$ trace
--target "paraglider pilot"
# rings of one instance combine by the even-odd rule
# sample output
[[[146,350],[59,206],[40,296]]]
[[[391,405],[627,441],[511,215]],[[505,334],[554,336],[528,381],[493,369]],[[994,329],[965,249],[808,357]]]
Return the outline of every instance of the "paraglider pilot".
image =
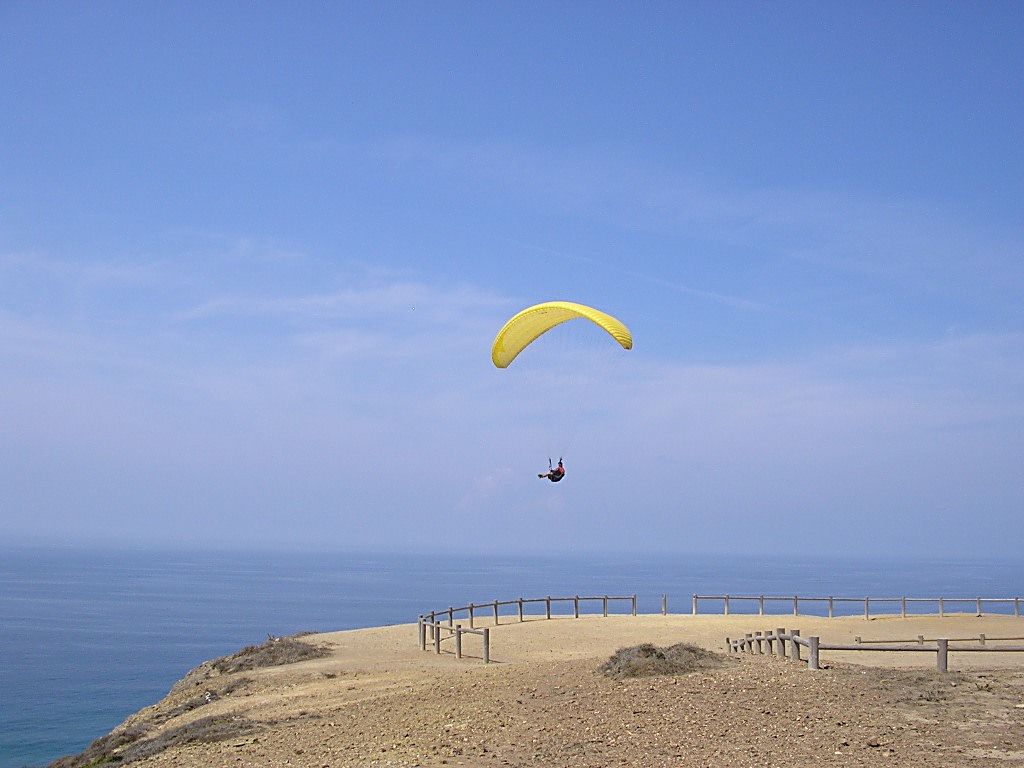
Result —
[[[538,475],[539,478],[546,478],[553,482],[558,482],[563,479],[565,472],[562,459],[560,456],[556,467],[552,468],[551,460],[549,457],[549,471]]]

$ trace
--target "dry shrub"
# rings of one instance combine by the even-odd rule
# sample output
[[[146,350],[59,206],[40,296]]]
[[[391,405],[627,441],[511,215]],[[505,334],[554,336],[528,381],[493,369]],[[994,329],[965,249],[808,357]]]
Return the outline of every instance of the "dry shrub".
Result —
[[[242,717],[223,714],[206,717],[175,728],[167,729],[153,738],[140,741],[127,747],[121,755],[122,761],[126,763],[152,756],[170,748],[193,743],[209,743],[251,735],[259,731],[259,724]]]
[[[269,638],[265,643],[246,647],[234,654],[214,660],[211,664],[212,668],[221,673],[232,673],[260,668],[294,663],[327,656],[331,652],[324,646],[315,645],[299,640],[294,636],[289,637]]]
[[[662,649],[648,642],[637,646],[619,649],[600,669],[605,675],[618,680],[636,677],[685,674],[718,666],[722,663],[721,657],[717,654],[687,643],[680,643]]]
[[[48,768],[81,768],[85,766],[94,766],[113,761],[112,756],[116,750],[134,742],[143,737],[147,733],[148,727],[139,724],[121,725],[108,734],[94,741],[82,753],[62,757],[50,763]]]
[[[130,722],[117,727],[109,734],[96,740],[80,754],[63,757],[52,762],[49,768],[89,768],[110,763],[126,763],[156,754],[170,747],[195,742],[211,742],[254,733],[259,728],[257,724],[243,718],[221,715],[206,717],[178,727],[167,729],[154,736],[153,732],[173,719],[248,686],[252,680],[242,677],[230,679],[219,685],[215,681],[220,675],[320,658],[329,655],[329,648],[302,641],[291,637],[269,637],[263,644],[246,647],[234,654],[206,662],[191,671],[180,681],[173,686],[169,695],[172,699],[184,695],[174,707],[148,708]]]
[[[208,687],[201,693],[188,697],[172,708],[154,714],[151,720],[153,724],[159,725],[187,712],[198,708],[229,695],[237,690],[244,689],[252,682],[248,677],[231,678],[226,684],[218,688]]]

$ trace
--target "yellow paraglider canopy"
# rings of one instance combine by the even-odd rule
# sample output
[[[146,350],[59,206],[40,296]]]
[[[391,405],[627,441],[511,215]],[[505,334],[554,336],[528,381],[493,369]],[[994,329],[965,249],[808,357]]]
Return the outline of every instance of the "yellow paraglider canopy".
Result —
[[[631,349],[633,344],[629,329],[618,319],[591,307],[577,303],[562,301],[551,301],[531,306],[514,315],[499,331],[492,346],[492,361],[497,368],[507,368],[521,351],[547,331],[563,323],[576,318],[583,318],[599,326],[615,339],[624,349]]]

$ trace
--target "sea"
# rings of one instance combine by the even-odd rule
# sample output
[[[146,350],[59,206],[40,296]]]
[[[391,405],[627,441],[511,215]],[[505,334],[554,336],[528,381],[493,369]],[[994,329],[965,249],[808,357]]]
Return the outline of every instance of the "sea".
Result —
[[[323,631],[415,622],[417,615],[473,602],[553,595],[637,594],[639,612],[660,612],[662,595],[667,595],[669,612],[689,612],[692,593],[864,596],[917,596],[996,597],[1024,595],[1024,560],[851,559],[694,554],[663,555],[570,553],[537,557],[429,552],[413,553],[371,553],[223,552],[0,546],[0,768],[42,766],[62,755],[78,752],[137,710],[160,699],[177,680],[200,662],[276,636],[308,630]],[[839,604],[836,613],[860,613],[864,604]],[[721,612],[721,601],[706,601],[701,610]],[[753,603],[731,605],[733,611],[757,611]],[[825,605],[805,604],[800,610],[820,614]]]

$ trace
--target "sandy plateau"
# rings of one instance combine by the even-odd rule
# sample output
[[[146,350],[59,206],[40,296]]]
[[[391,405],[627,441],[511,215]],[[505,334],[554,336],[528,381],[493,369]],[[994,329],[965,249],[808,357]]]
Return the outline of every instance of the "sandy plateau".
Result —
[[[651,615],[516,620],[505,616],[491,634],[492,664],[482,664],[480,638],[464,639],[465,659],[455,659],[451,640],[445,640],[441,656],[419,650],[415,624],[311,635],[300,640],[327,648],[326,656],[301,662],[234,672],[207,671],[189,676],[162,701],[127,720],[109,741],[150,745],[129,761],[136,766],[501,766],[873,766],[1024,766],[1024,654],[950,653],[950,674],[935,672],[935,654],[822,652],[820,671],[770,656],[725,656],[723,638],[778,627],[797,628],[826,642],[850,642],[855,638],[969,637],[984,633],[990,638],[1024,636],[1024,620],[1010,617],[847,618]],[[684,675],[611,680],[597,670],[617,648],[648,642],[666,646],[683,641],[723,654],[721,666]],[[104,760],[119,756],[129,754],[117,745]]]

